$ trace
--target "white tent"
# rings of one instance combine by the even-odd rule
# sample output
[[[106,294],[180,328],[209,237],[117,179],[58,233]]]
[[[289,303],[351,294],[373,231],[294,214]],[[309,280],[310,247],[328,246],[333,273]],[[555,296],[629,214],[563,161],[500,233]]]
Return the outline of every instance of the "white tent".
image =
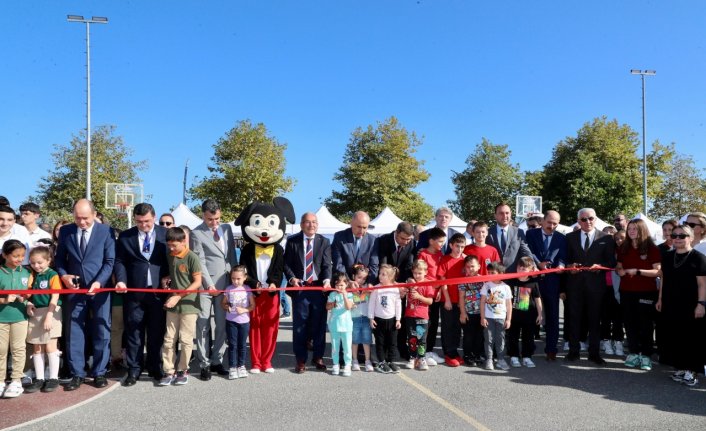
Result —
[[[184,203],[180,203],[171,213],[174,218],[175,222],[177,226],[184,225],[188,226],[191,229],[193,229],[200,225],[203,221],[203,220],[194,214]]]
[[[315,213],[317,217],[319,226],[318,233],[324,235],[332,235],[339,231],[344,230],[351,226],[340,221],[333,216],[325,206],[321,206]]]
[[[399,223],[403,221],[393,213],[393,211],[388,207],[386,207],[369,223],[374,227],[369,229],[369,232],[373,234],[379,235],[395,231]]]

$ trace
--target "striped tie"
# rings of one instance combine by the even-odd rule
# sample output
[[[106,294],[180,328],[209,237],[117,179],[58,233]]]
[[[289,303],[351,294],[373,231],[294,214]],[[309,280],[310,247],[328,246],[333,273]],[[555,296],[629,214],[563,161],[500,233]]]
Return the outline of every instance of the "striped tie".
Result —
[[[305,280],[308,285],[313,282],[314,275],[313,264],[313,255],[312,238],[306,238],[305,266]]]

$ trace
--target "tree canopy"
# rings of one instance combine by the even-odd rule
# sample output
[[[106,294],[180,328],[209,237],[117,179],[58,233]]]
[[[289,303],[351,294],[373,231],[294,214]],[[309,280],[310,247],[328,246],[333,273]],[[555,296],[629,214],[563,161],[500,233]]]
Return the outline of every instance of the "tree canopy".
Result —
[[[657,219],[670,218],[679,218],[688,213],[697,211],[706,212],[706,180],[703,175],[705,171],[697,167],[692,156],[680,154],[676,152],[674,143],[665,146],[656,141],[648,159],[648,165],[654,174],[652,182],[648,183],[648,189],[651,193],[652,205],[650,212],[650,216]]]

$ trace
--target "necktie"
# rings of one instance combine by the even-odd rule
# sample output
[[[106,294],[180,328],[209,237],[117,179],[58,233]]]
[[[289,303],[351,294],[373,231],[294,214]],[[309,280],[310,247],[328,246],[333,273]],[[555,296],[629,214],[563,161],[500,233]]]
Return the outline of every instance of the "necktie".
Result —
[[[150,253],[150,234],[146,232],[143,244],[142,252],[145,253]]]
[[[585,233],[584,250],[584,251],[588,251],[588,250],[590,246],[590,242],[588,233]]]
[[[308,284],[313,282],[313,255],[312,238],[306,238],[305,264],[305,280]]]
[[[551,235],[544,235],[544,239],[543,243],[544,253],[546,254],[548,251],[549,245],[549,241],[551,237]]]
[[[84,256],[86,251],[87,245],[87,230],[82,228],[82,232],[80,240],[80,249],[82,256]]]
[[[506,249],[507,238],[506,237],[506,232],[504,228],[502,229],[501,230],[501,235],[500,244],[502,253],[504,253]]]
[[[213,238],[215,242],[220,242],[220,235],[218,233],[218,228],[214,228],[216,229],[213,229]]]
[[[402,246],[398,245],[396,251],[396,259],[399,259],[400,253],[401,255]]]
[[[356,238],[355,241],[355,256],[356,262],[358,257],[360,249],[361,238]]]

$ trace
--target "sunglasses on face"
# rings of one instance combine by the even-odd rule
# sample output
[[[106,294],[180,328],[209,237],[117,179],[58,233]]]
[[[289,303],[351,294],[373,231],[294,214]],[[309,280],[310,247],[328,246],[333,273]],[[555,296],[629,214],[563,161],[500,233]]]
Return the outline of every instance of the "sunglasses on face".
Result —
[[[162,226],[171,226],[175,223],[168,221],[159,221],[159,225]]]
[[[673,239],[684,239],[688,237],[690,235],[682,234],[676,234],[672,233],[671,235],[670,233],[670,238]]]
[[[692,229],[698,226],[701,227],[703,227],[701,223],[686,222],[685,224],[691,227]]]
[[[585,222],[591,221],[591,222],[595,220],[595,217],[591,216],[592,217],[588,217],[580,218],[580,221]]]

